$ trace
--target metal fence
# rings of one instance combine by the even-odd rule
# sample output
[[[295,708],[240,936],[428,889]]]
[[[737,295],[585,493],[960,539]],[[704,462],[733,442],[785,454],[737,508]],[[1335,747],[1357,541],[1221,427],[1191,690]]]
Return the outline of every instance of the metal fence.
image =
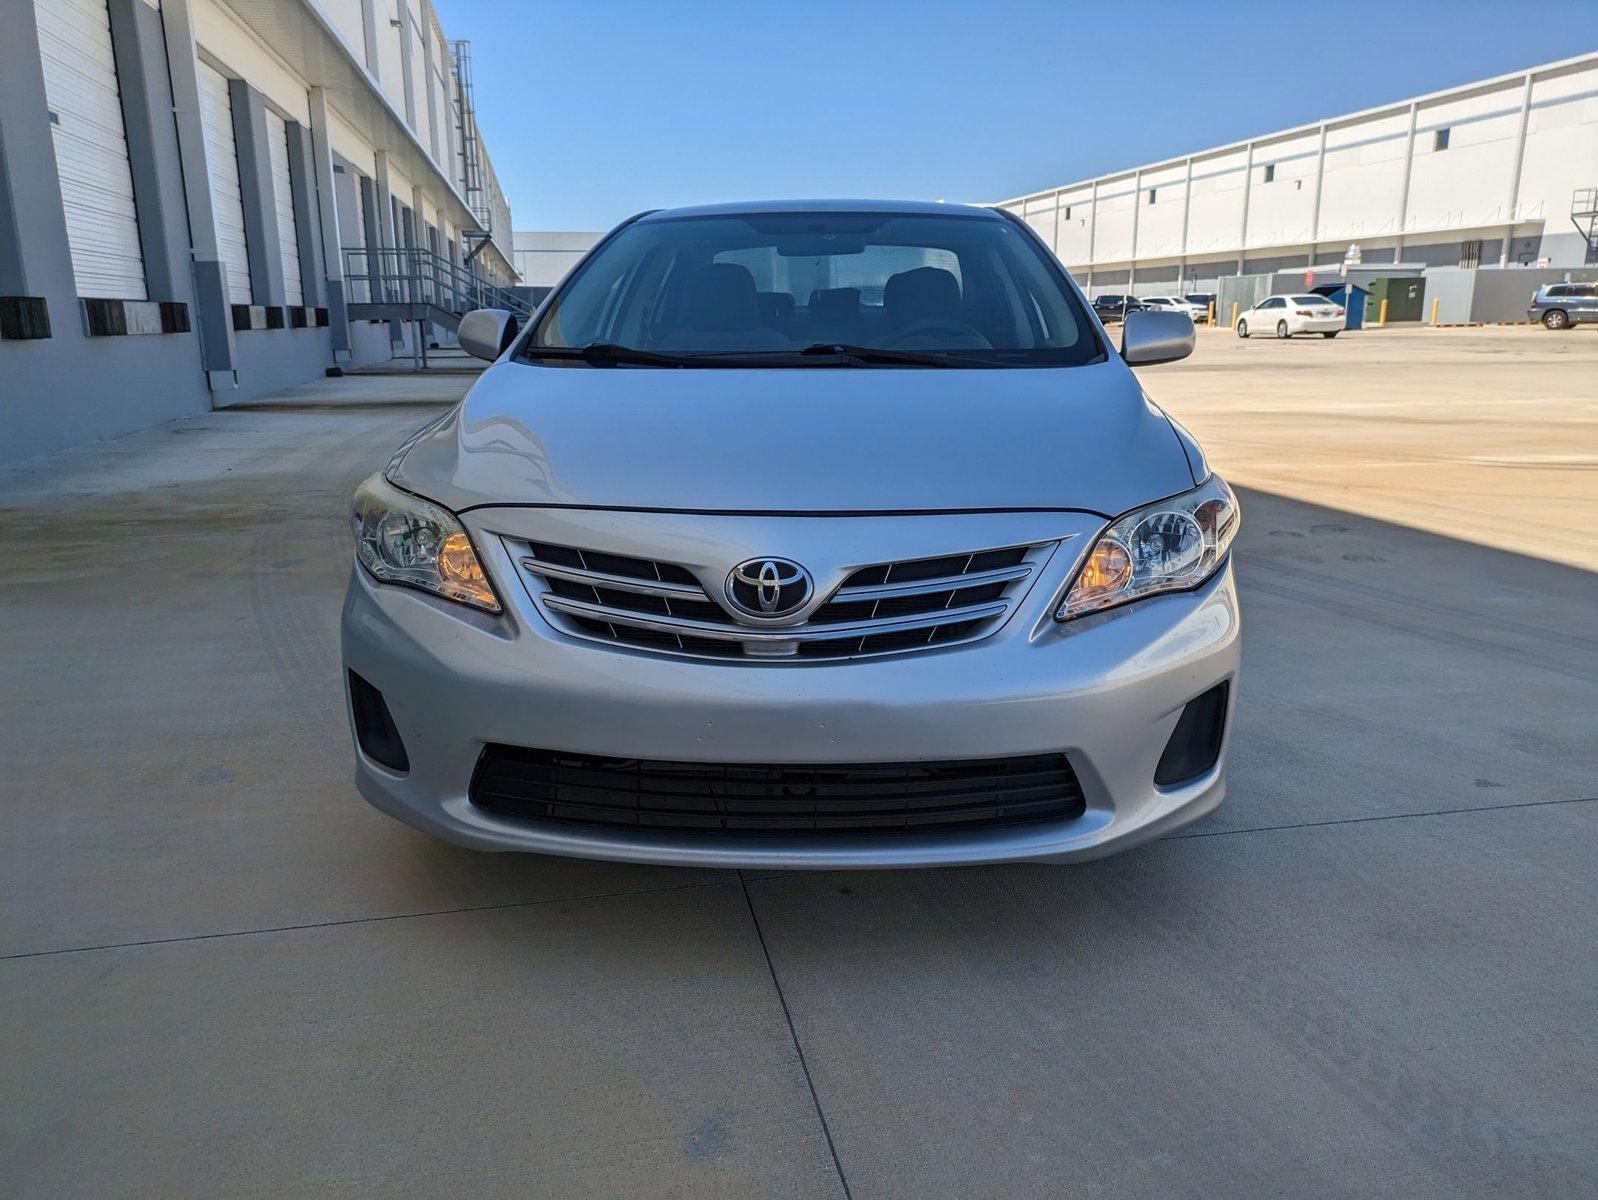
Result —
[[[1217,323],[1225,326],[1230,324],[1234,303],[1240,312],[1252,307],[1271,293],[1272,274],[1246,275],[1224,276],[1220,277],[1215,311]]]
[[[427,304],[457,315],[479,308],[501,308],[524,319],[532,314],[533,306],[509,288],[500,287],[478,278],[471,270],[435,252],[418,247],[342,248],[345,277],[352,297],[372,303],[407,304]]]

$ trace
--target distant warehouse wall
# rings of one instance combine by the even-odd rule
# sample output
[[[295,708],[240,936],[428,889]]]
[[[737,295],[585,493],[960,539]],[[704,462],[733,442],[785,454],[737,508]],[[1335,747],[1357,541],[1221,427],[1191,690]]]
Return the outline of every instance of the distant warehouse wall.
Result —
[[[1001,206],[1024,217],[1090,291],[1129,291],[1205,290],[1219,277],[1270,273],[1340,261],[1356,244],[1366,265],[1382,262],[1434,267],[1545,266],[1576,269],[1598,260],[1598,232],[1584,233],[1571,218],[1578,193],[1598,187],[1598,52],[1531,69],[1005,200]]]
[[[237,401],[321,374],[332,365],[386,359],[407,348],[410,328],[385,321],[350,320],[350,303],[370,298],[370,285],[349,274],[397,247],[432,252],[491,283],[512,283],[509,212],[476,129],[464,43],[447,40],[426,0],[4,0],[5,38],[0,40],[0,461],[23,459]]]
[[[524,286],[549,289],[558,283],[605,234],[598,232],[516,231],[513,235],[513,260]]]

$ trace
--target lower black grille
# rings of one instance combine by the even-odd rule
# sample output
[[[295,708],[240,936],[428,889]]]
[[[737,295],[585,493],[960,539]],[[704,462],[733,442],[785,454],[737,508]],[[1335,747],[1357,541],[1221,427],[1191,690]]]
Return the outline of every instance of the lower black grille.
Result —
[[[484,748],[471,784],[470,799],[476,806],[502,815],[582,825],[710,834],[789,836],[846,835],[964,830],[1076,819],[1086,811],[1082,789],[1066,757],[1058,754],[945,762],[815,765],[709,764],[616,758],[490,745]]]

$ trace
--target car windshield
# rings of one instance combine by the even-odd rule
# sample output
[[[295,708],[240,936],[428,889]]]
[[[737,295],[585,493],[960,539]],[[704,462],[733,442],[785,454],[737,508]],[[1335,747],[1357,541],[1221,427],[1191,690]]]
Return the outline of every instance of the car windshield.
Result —
[[[1335,303],[1330,298],[1319,295],[1298,295],[1291,297],[1293,303],[1301,305],[1327,305]]]
[[[1062,274],[1025,232],[1003,218],[983,214],[786,212],[646,218],[628,225],[603,243],[557,291],[521,350],[522,358],[553,365],[748,366],[1074,366],[1097,359],[1104,351]]]

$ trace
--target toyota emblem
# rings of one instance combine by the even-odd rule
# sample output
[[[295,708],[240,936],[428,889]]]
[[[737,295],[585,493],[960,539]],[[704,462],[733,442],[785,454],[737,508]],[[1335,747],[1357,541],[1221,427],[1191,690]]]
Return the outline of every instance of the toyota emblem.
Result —
[[[797,563],[781,558],[757,558],[744,561],[734,567],[728,578],[726,591],[729,602],[738,613],[757,618],[776,619],[790,615],[803,607],[812,596],[812,582],[809,573]]]

